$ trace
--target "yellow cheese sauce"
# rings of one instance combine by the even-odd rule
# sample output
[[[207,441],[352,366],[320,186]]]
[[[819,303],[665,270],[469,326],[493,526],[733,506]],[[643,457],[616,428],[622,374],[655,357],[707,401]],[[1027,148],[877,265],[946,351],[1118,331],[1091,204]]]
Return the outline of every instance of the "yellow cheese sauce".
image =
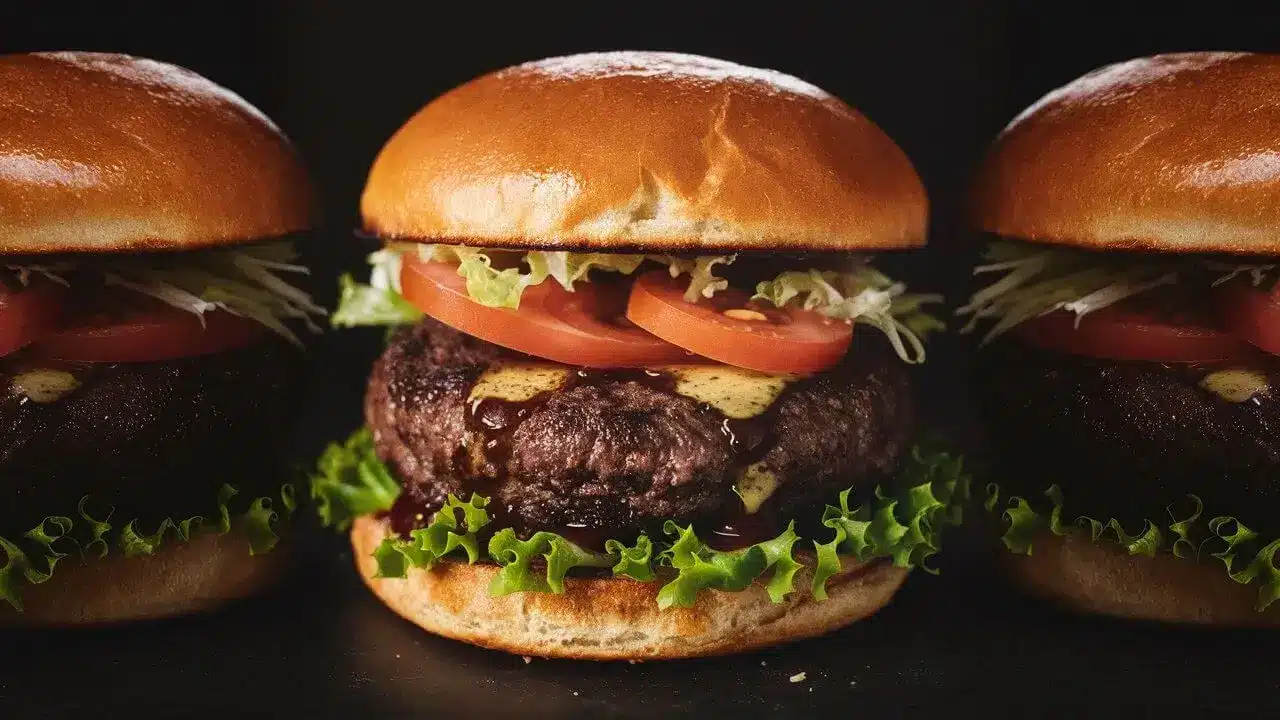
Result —
[[[747,514],[754,514],[773,494],[779,486],[779,481],[776,475],[762,462],[756,462],[746,467],[739,482],[734,487],[734,491],[743,501],[744,509]]]
[[[80,381],[71,373],[59,370],[45,369],[37,369],[17,374],[11,378],[11,387],[13,392],[36,403],[48,403],[55,402],[80,387]]]
[[[1236,403],[1244,403],[1259,397],[1267,397],[1271,393],[1269,379],[1265,373],[1254,370],[1238,368],[1230,368],[1210,373],[1200,380],[1199,385],[1202,389],[1211,392],[1229,402]]]
[[[648,373],[655,378],[668,377],[673,381],[673,392],[714,408],[729,419],[748,419],[759,415],[768,410],[794,378],[770,375],[723,365],[680,365],[652,369],[648,371],[636,370],[624,371],[637,374]],[[542,394],[562,389],[573,379],[576,369],[553,363],[522,362],[496,365],[486,370],[473,385],[469,397],[470,402],[493,399],[516,403],[527,402]],[[615,371],[598,371],[607,374]]]
[[[526,402],[541,394],[557,390],[564,386],[570,375],[571,369],[561,365],[534,363],[513,363],[496,365],[486,370],[474,384],[469,395],[469,401],[473,402],[484,399],[496,399],[508,402]]]

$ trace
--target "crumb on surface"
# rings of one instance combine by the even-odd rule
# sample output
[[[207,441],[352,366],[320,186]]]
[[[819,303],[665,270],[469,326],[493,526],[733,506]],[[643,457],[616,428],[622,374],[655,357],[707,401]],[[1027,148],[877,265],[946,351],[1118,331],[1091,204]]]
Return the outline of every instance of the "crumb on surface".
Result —
[[[522,658],[525,664],[530,664],[532,661],[532,657],[528,656],[523,656]]]
[[[807,676],[803,671],[789,677],[790,683],[796,683],[803,682]]]

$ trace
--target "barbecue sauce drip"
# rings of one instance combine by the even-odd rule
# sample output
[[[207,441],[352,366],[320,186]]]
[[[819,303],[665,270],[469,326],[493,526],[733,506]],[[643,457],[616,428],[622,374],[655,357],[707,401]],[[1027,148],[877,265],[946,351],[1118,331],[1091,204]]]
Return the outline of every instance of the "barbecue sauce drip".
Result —
[[[488,482],[475,480],[458,494],[465,502],[473,492],[492,499],[487,509],[490,519],[489,532],[513,526],[521,537],[531,536],[536,529],[519,527],[509,508],[494,503],[498,489],[507,479],[515,435],[521,425],[557,392],[612,383],[635,382],[662,392],[676,393],[680,379],[673,370],[565,368],[561,378],[542,378],[551,387],[540,392],[518,387],[503,395],[523,398],[516,400],[493,396],[473,398],[468,405],[465,420],[472,441],[455,452],[455,464],[484,465]],[[740,498],[732,497],[722,515],[694,527],[700,538],[716,549],[736,549],[776,537],[785,527],[770,510],[772,504],[767,502],[755,512],[748,512]],[[735,470],[738,475],[767,455],[776,440],[772,430],[780,400],[790,387],[784,387],[763,411],[747,417],[730,417],[707,402],[701,403],[704,411],[720,415],[720,429],[735,456]],[[406,488],[389,511],[383,513],[394,532],[406,538],[412,530],[426,526],[443,498],[427,498],[415,488]],[[602,552],[608,539],[630,542],[642,531],[655,540],[663,536],[661,525],[644,528],[598,528],[572,522],[566,526],[549,530],[586,549]]]

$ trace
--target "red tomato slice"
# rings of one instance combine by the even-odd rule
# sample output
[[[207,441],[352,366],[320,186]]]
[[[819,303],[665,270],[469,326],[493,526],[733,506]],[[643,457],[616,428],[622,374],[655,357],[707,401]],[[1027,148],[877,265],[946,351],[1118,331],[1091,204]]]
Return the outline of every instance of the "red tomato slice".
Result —
[[[672,343],[697,354],[726,364],[767,373],[788,374],[812,373],[831,368],[840,362],[852,341],[853,329],[851,323],[830,319],[813,312],[792,308],[778,309],[767,303],[751,303],[749,294],[731,289],[717,292],[714,298],[691,303],[684,300],[685,285],[672,278],[666,271],[654,271],[638,277],[629,299],[627,317],[638,326]],[[755,319],[741,319],[724,314],[736,310],[755,314]]]
[[[61,314],[64,288],[51,281],[34,280],[31,285],[18,291],[10,291],[0,286],[0,357],[6,356],[55,331]]]
[[[70,325],[43,340],[31,349],[33,353],[43,357],[84,362],[156,362],[228,351],[249,345],[269,332],[258,322],[220,310],[203,313],[203,325],[200,317],[144,295],[123,292],[93,298],[100,311],[74,319]]]
[[[1280,355],[1280,292],[1269,292],[1257,289],[1246,280],[1230,282],[1220,289],[1219,302],[1224,322],[1228,328],[1240,338],[1268,353]]]
[[[1018,333],[1029,343],[1047,349],[1105,359],[1195,363],[1225,361],[1248,353],[1248,347],[1235,336],[1220,326],[1210,314],[1168,294],[1156,293],[1086,314],[1076,326],[1076,315],[1062,310],[1019,325]]]
[[[567,364],[589,367],[639,367],[691,361],[688,352],[626,322],[623,313],[627,289],[625,284],[582,283],[570,293],[551,280],[524,290],[519,309],[494,308],[475,303],[467,293],[465,279],[458,275],[456,266],[406,257],[402,264],[401,285],[403,296],[426,314],[458,330],[495,344],[530,355]]]

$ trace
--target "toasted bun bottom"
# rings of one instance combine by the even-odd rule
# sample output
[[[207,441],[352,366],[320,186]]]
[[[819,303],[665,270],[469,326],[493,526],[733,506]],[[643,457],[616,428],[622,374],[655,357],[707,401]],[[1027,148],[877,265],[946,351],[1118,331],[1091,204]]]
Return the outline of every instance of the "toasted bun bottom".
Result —
[[[1212,558],[1197,562],[1164,554],[1151,557],[1130,554],[1117,546],[1093,542],[1090,538],[1075,533],[1059,536],[1046,532],[1034,538],[1032,556],[1002,552],[1008,570],[1015,581],[1028,592],[1073,611],[1163,622],[1231,627],[1263,627],[1280,625],[1280,606],[1261,612],[1256,611],[1257,588],[1237,583],[1228,578],[1221,562]]]
[[[118,554],[85,561],[70,557],[60,560],[50,581],[27,587],[23,593],[24,612],[19,613],[0,602],[0,625],[52,627],[110,624],[207,612],[227,602],[255,594],[279,576],[289,549],[284,541],[269,553],[250,555],[247,537],[235,529],[222,536],[209,532],[180,543],[166,543],[154,555],[128,558]]]
[[[520,593],[494,599],[487,590],[498,569],[488,564],[441,563],[429,570],[411,569],[407,578],[375,578],[376,563],[371,554],[389,532],[385,523],[365,516],[356,520],[351,535],[359,575],[375,594],[396,613],[428,631],[463,642],[522,655],[599,660],[668,659],[731,654],[825,634],[875,613],[888,603],[910,572],[883,561],[849,566],[828,581],[828,600],[818,602],[809,593],[796,592],[784,603],[774,605],[760,583],[742,592],[707,591],[692,608],[657,609],[658,582],[643,583],[626,579],[566,579],[564,594]],[[802,569],[796,576],[796,587],[805,589],[813,577]]]

